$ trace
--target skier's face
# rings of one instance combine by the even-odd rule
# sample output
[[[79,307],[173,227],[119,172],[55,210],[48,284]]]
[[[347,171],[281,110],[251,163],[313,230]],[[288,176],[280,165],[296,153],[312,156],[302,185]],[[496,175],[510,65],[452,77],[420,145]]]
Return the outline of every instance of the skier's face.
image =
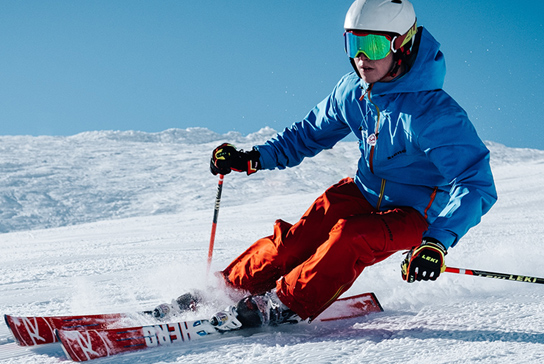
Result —
[[[378,81],[383,82],[390,82],[393,78],[388,74],[392,67],[393,63],[393,53],[391,53],[386,57],[382,59],[376,60],[371,60],[362,53],[358,57],[354,58],[355,65],[363,81],[370,84]]]

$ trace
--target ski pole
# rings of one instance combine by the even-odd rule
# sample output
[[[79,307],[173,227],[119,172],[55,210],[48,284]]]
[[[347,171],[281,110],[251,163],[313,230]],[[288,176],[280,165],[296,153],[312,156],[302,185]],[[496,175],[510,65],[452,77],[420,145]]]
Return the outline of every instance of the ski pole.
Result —
[[[212,259],[213,255],[214,245],[216,230],[220,204],[223,184],[224,175],[220,173],[219,178],[215,203],[214,213],[212,227],[208,253],[207,266],[206,278],[208,277],[211,266]]]
[[[482,277],[499,279],[512,281],[523,282],[531,283],[544,284],[544,278],[533,277],[513,274],[501,273],[477,270],[457,268],[450,267],[446,267],[445,272],[458,274],[462,274]]]

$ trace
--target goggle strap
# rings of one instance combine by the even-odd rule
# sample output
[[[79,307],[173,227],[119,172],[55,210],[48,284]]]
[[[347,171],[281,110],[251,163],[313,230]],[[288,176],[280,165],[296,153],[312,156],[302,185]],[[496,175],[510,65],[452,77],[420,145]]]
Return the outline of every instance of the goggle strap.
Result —
[[[396,37],[392,40],[392,51],[395,52],[400,49],[405,45],[416,35],[417,31],[417,19],[416,21],[412,27],[404,35]]]

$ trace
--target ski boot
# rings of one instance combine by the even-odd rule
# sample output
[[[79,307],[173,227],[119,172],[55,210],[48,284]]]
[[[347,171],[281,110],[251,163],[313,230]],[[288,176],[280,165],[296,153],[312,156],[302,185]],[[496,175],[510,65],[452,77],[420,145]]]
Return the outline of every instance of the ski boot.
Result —
[[[275,291],[271,291],[260,295],[249,296],[239,301],[236,307],[230,306],[224,311],[218,313],[209,321],[219,330],[235,330],[241,327],[248,328],[253,328],[267,326],[275,326],[285,323],[297,323],[302,321],[299,316],[280,301]]]
[[[181,313],[191,311],[193,312],[197,310],[199,304],[203,303],[203,293],[195,289],[193,292],[186,293],[180,296],[169,304],[165,303],[159,305],[153,310],[152,314],[155,318],[159,319],[163,319],[171,317]]]

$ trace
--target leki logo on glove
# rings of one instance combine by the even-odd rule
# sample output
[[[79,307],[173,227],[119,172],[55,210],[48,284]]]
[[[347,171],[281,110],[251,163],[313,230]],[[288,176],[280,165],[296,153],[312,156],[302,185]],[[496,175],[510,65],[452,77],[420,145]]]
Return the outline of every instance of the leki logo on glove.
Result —
[[[215,155],[215,159],[220,160],[226,160],[224,159],[230,154],[222,149],[220,150],[218,150]]]
[[[436,263],[435,264],[439,262],[439,260],[435,258],[431,257],[427,255],[422,255],[421,259],[428,261],[432,263]]]
[[[226,158],[230,157],[231,153],[230,151],[226,150],[226,149],[230,148],[235,149],[234,145],[226,143],[225,143],[218,148],[214,156],[216,160],[226,160]]]

